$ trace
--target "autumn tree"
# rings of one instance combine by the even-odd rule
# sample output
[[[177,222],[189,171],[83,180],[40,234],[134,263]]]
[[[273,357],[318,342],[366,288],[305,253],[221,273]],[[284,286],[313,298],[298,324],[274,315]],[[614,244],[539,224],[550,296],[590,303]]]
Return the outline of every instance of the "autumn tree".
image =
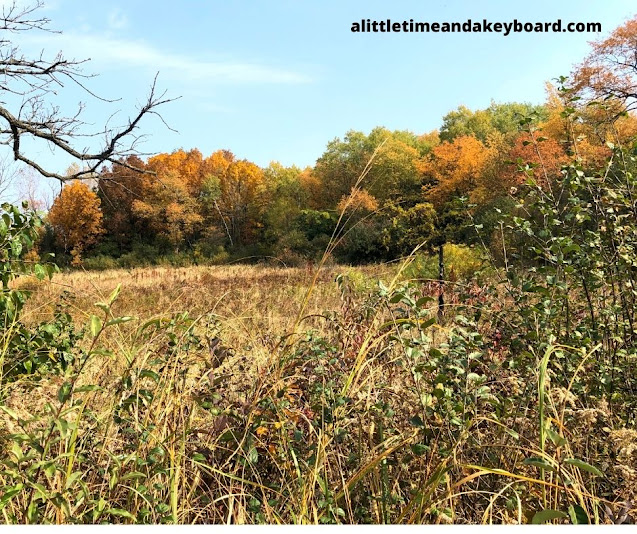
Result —
[[[457,241],[457,237],[467,220],[467,209],[461,205],[461,198],[473,196],[479,190],[491,162],[497,153],[494,148],[490,148],[473,136],[461,136],[450,142],[444,142],[434,148],[425,162],[424,169],[426,183],[423,189],[424,198],[436,207],[436,217],[434,223],[434,231],[428,244],[430,250],[437,249],[439,261],[439,312],[441,315],[444,305],[444,243]]]
[[[237,160],[230,151],[222,150],[214,153],[205,160],[206,172],[199,198],[200,206],[208,221],[216,223],[226,233],[230,246],[246,244],[253,241],[256,237],[256,231],[263,226],[262,219],[266,200],[264,176],[263,170],[255,164],[246,160]]]
[[[473,136],[462,136],[451,142],[442,143],[433,149],[423,166],[426,183],[424,187],[425,197],[436,206],[440,206],[455,196],[457,197],[470,195],[479,185],[489,161],[494,155],[494,151]]]
[[[154,172],[160,177],[166,175],[178,175],[185,184],[189,193],[193,197],[199,196],[204,180],[211,172],[215,166],[214,155],[204,160],[202,154],[198,149],[194,149],[187,151],[180,149],[168,154],[159,154],[149,159],[147,169]]]
[[[523,132],[517,137],[514,145],[508,155],[508,160],[512,163],[504,162],[499,173],[501,182],[505,188],[517,185],[525,181],[527,174],[532,174],[537,183],[544,187],[549,187],[552,182],[560,176],[560,172],[563,166],[568,163],[569,158],[561,144],[553,138],[545,137],[540,130],[532,130],[528,132]]]
[[[522,118],[535,115],[538,121],[546,120],[547,116],[547,111],[545,107],[522,103],[508,103],[500,104],[493,102],[487,109],[473,111],[463,105],[443,116],[443,124],[440,130],[440,141],[451,141],[460,137],[473,136],[484,144],[488,144],[489,138],[496,132],[504,135],[515,134],[519,131],[519,123]]]
[[[134,239],[144,239],[151,240],[147,227],[142,224],[140,218],[133,208],[133,202],[145,199],[151,188],[154,177],[147,173],[141,173],[131,169],[131,167],[146,170],[146,164],[138,156],[130,156],[124,161],[125,165],[115,165],[102,171],[98,179],[98,194],[100,198],[102,211],[104,216],[103,224],[107,237],[119,246],[120,251],[129,247]]]
[[[231,163],[223,174],[219,178],[220,185],[219,208],[228,228],[229,233],[235,245],[249,243],[254,239],[256,230],[260,225],[260,221],[264,205],[264,177],[263,170],[253,163],[246,160],[238,160]]]
[[[186,241],[192,241],[195,235],[200,229],[203,219],[199,212],[197,201],[190,194],[187,182],[176,171],[170,170],[161,173],[156,180],[152,181],[143,198],[133,200],[132,207],[133,214],[146,224],[155,235],[164,240],[171,246],[174,252],[178,253]]]
[[[367,191],[365,189],[353,188],[349,194],[341,198],[337,206],[338,212],[348,216],[354,213],[368,214],[377,210],[379,206],[377,199]]]
[[[376,128],[368,135],[355,131],[348,132],[342,140],[338,138],[329,143],[325,152],[317,161],[313,173],[319,180],[322,186],[323,207],[333,209],[343,196],[348,195],[364,173],[364,178],[360,186],[366,189],[381,202],[400,197],[404,199],[410,198],[413,203],[417,202],[421,185],[421,175],[420,162],[422,155],[431,149],[431,139],[416,136],[409,132],[391,132],[384,128]]]
[[[611,146],[630,146],[637,135],[637,118],[633,112],[627,112],[616,115],[617,103],[611,103],[609,110],[607,103],[583,102],[577,92],[566,84],[569,80],[562,78],[563,85],[557,87],[547,84],[547,108],[549,112],[549,119],[537,126],[542,135],[555,140],[564,148],[566,154],[577,160],[584,168],[597,169],[603,166],[612,153]]]
[[[633,109],[637,108],[637,16],[616,29],[606,38],[592,43],[592,51],[582,63],[576,67],[572,77],[574,90],[588,102],[595,100],[601,101],[610,99],[617,102],[621,105],[616,111]]]
[[[102,213],[100,207],[100,199],[86,184],[79,181],[75,181],[65,186],[49,210],[47,218],[54,231],[58,243],[66,252],[70,252],[73,258],[73,265],[81,263],[81,254],[89,246],[95,243],[103,232],[102,221]]]

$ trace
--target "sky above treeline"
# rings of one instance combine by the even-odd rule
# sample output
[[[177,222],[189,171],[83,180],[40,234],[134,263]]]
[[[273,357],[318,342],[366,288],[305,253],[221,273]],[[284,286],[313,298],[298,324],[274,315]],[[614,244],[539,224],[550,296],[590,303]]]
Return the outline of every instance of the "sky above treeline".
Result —
[[[55,103],[72,113],[80,98],[86,105],[86,119],[98,129],[117,111],[110,124],[120,124],[144,99],[155,74],[159,72],[158,87],[177,99],[160,110],[170,129],[151,116],[141,127],[148,136],[139,149],[150,154],[197,147],[206,155],[223,147],[264,167],[271,161],[302,166],[313,165],[329,141],[351,129],[369,132],[375,125],[424,133],[440,127],[443,115],[462,104],[472,109],[485,108],[493,101],[542,103],[545,97],[545,82],[567,73],[589,52],[589,41],[602,37],[637,13],[635,0],[509,2],[364,0],[336,1],[270,0],[266,2],[217,0],[172,2],[131,0],[119,3],[90,3],[73,0],[44,0],[43,13],[59,33],[26,32],[12,37],[28,55],[42,51],[52,57],[61,49],[68,58],[91,59],[84,72],[99,74],[86,82],[89,88],[106,99],[121,99],[107,106],[74,88],[61,89]],[[494,22],[600,22],[603,33],[472,33],[351,33],[352,23],[364,20],[443,22],[487,21]],[[36,155],[64,170],[71,162],[43,148]]]

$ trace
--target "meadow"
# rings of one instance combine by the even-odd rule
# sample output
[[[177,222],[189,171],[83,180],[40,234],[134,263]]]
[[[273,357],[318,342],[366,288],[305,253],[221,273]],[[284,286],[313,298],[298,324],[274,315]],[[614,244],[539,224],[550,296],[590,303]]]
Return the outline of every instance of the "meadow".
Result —
[[[26,277],[17,280],[16,289],[30,292],[21,316],[26,325],[51,324],[57,343],[47,344],[39,366],[47,371],[3,381],[1,436],[6,454],[0,479],[4,490],[1,503],[4,522],[101,523],[431,523],[626,522],[635,490],[635,431],[625,427],[625,419],[603,394],[596,398],[582,393],[591,354],[555,344],[512,365],[506,341],[493,318],[512,301],[488,295],[486,280],[495,281],[497,272],[470,273],[457,264],[457,282],[447,284],[444,312],[437,310],[438,282],[413,277],[435,259],[423,256],[398,263],[357,268],[336,265],[289,268],[258,265],[141,268],[55,274],[50,281]],[[566,355],[576,363],[565,369]],[[5,377],[13,375],[5,360]]]

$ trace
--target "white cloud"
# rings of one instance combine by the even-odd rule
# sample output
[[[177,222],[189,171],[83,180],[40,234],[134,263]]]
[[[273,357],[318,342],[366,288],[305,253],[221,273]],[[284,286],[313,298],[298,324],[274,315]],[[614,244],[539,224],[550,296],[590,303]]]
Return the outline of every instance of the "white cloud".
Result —
[[[290,84],[307,83],[311,80],[308,76],[288,70],[255,63],[251,63],[232,60],[220,60],[210,61],[196,57],[166,52],[144,42],[116,38],[100,35],[66,33],[41,35],[31,40],[31,43],[49,50],[63,50],[67,58],[83,59],[90,58],[94,63],[112,68],[119,67],[124,68],[129,67],[146,68],[151,71],[159,71],[162,75],[176,78],[184,82],[229,83],[269,83]]]
[[[110,12],[108,16],[108,27],[113,30],[120,30],[128,26],[128,19],[121,9],[117,8],[113,8]]]

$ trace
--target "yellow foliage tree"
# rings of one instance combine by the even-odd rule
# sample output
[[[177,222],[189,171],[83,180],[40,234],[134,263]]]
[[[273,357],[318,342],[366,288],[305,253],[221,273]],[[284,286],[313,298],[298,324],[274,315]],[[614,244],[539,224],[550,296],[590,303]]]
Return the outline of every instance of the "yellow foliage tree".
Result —
[[[197,149],[193,149],[187,152],[182,149],[179,149],[169,154],[163,153],[149,159],[147,167],[150,170],[156,172],[159,177],[170,175],[177,176],[185,183],[189,193],[192,196],[196,196],[200,193],[202,185],[209,171],[208,166],[203,158],[202,153]]]
[[[163,171],[147,192],[143,200],[134,200],[132,206],[133,213],[145,222],[151,230],[167,239],[177,253],[182,243],[194,235],[199,228],[203,220],[202,216],[198,212],[198,206],[196,201],[189,193],[188,184],[181,175],[174,171]]]
[[[249,241],[255,231],[262,210],[265,197],[264,176],[263,170],[255,164],[246,160],[231,161],[223,174],[216,176],[219,180],[220,194],[218,205],[223,217],[227,222],[228,230],[234,244]]]
[[[495,156],[497,150],[486,146],[473,136],[461,136],[450,142],[445,142],[433,148],[430,155],[424,162],[423,169],[425,176],[432,182],[425,186],[425,196],[436,206],[440,206],[450,199],[455,195],[462,196],[470,194],[477,189],[484,175],[491,158]]]
[[[70,251],[73,258],[73,264],[78,265],[81,261],[81,253],[89,246],[95,243],[102,232],[102,213],[100,207],[100,198],[85,184],[76,180],[63,188],[60,194],[55,200],[48,214],[48,221],[54,230],[58,244],[63,247],[66,252]]]

